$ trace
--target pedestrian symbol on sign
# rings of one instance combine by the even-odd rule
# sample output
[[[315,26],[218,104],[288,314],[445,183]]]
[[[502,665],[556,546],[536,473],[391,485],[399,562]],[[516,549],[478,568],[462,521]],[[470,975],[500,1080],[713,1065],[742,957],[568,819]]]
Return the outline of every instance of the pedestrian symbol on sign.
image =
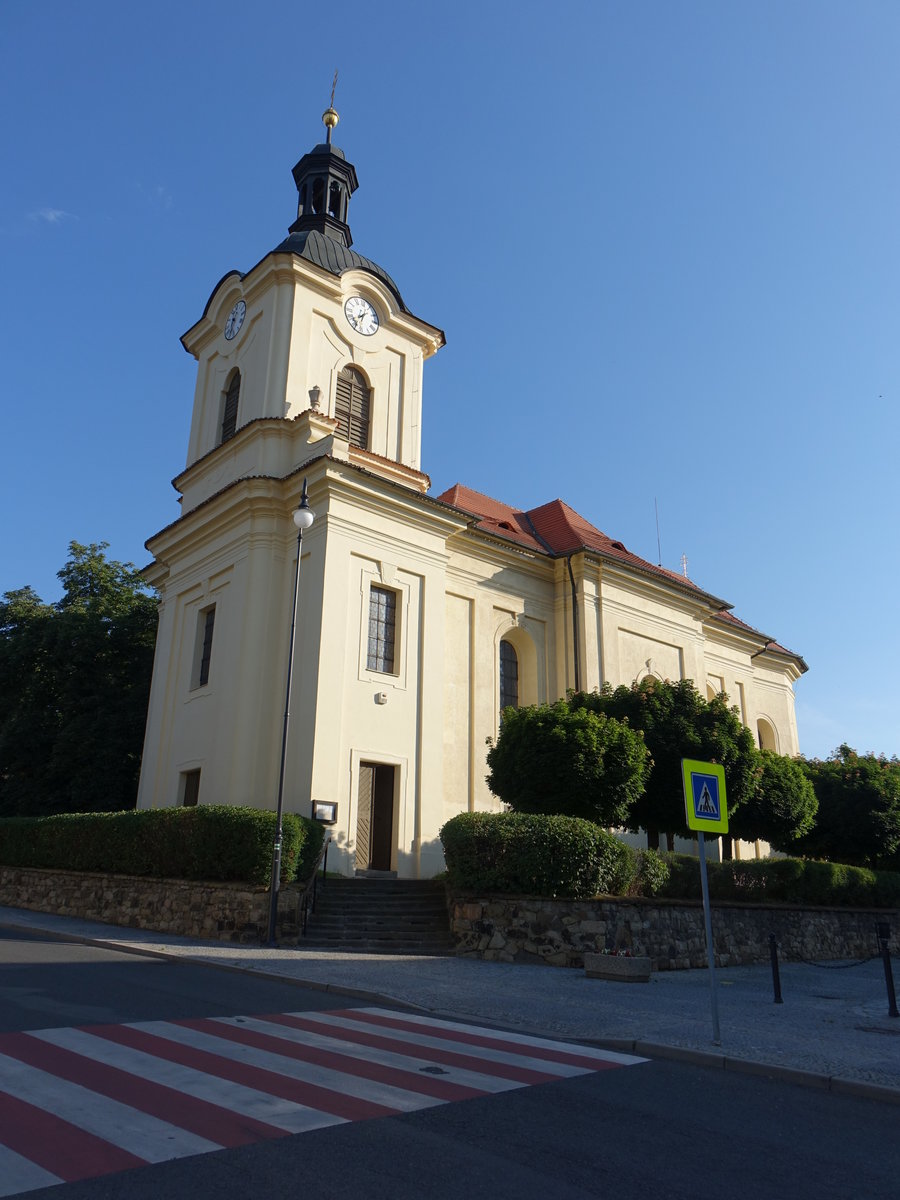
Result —
[[[716,775],[703,772],[691,773],[690,781],[694,815],[699,822],[718,822],[721,816],[720,803],[720,792],[719,781]]]
[[[684,759],[682,765],[686,821],[689,828],[696,832],[702,831],[708,834],[722,834],[728,832],[726,790],[724,769],[720,764]]]
[[[703,779],[703,784],[701,794],[697,806],[697,811],[698,815],[711,817],[713,819],[717,819],[718,815],[717,807],[714,803],[711,795],[707,781]]]

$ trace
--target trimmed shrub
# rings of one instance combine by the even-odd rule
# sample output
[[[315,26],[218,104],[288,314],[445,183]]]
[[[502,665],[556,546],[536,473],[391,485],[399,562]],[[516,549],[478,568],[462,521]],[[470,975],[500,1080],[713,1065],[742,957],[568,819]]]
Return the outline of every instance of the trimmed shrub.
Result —
[[[900,903],[900,873],[874,870],[835,863],[787,858],[783,859],[735,861],[707,864],[710,896],[712,900],[846,907],[897,907]],[[669,869],[668,881],[662,886],[658,894],[674,899],[701,899],[699,859],[687,855],[671,854],[665,856]]]
[[[628,889],[628,894],[634,896],[653,896],[658,895],[669,879],[669,865],[658,851],[651,849],[643,849],[635,851],[636,867],[636,874]]]
[[[579,898],[621,893],[633,879],[637,870],[634,850],[590,821],[572,817],[519,814],[464,813],[446,822],[441,832],[450,886],[466,890]]]
[[[505,709],[499,738],[487,753],[488,787],[517,813],[563,815],[587,819],[605,826],[626,824],[632,806],[642,793],[650,768],[648,753],[641,734],[611,717],[572,706],[573,701],[561,700],[555,703]]]
[[[272,851],[276,825],[276,813],[252,807],[210,806],[127,811],[115,813],[62,814],[43,818],[13,818],[0,821],[0,865],[85,871],[198,880],[238,881],[267,886],[270,882]],[[320,824],[294,814],[284,814],[281,877],[282,884],[299,877],[304,880],[311,874],[325,834]]]

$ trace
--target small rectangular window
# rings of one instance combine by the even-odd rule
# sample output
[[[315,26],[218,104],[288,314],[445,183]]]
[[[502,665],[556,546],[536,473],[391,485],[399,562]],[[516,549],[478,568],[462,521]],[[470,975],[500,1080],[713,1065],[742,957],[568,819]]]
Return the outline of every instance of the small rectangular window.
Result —
[[[181,773],[180,780],[181,804],[186,807],[193,807],[198,805],[201,770],[198,768]]]
[[[394,673],[395,651],[397,594],[393,590],[372,586],[370,593],[367,663],[368,669],[386,673]]]
[[[207,685],[209,681],[211,658],[215,620],[215,605],[199,612],[195,642],[194,657],[191,686],[192,690]]]

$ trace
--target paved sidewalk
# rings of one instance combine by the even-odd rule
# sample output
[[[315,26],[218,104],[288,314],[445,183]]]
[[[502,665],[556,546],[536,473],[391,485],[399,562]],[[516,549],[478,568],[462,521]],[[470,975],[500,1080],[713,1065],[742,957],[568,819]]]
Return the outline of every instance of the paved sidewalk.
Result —
[[[0,907],[0,927],[45,933],[134,952],[158,954],[286,979],[321,989],[414,1006],[441,1015],[490,1023],[657,1056],[676,1057],[724,1069],[775,1074],[811,1086],[854,1092],[900,1103],[900,1019],[890,1019],[882,960],[844,967],[781,963],[783,1005],[774,1004],[769,966],[725,968],[716,971],[722,1045],[713,1045],[709,977],[705,970],[655,973],[648,985],[588,980],[581,970],[486,962],[471,959],[354,954],[200,941],[87,921]]]

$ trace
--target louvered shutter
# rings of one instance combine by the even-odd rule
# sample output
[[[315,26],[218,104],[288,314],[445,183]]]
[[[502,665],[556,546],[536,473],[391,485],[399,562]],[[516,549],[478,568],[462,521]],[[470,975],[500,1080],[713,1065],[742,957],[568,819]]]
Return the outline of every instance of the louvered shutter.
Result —
[[[223,443],[233,437],[236,431],[236,426],[241,379],[239,372],[235,372],[231,380],[226,394],[222,420],[221,439]]]
[[[352,445],[363,449],[367,448],[370,408],[370,389],[363,375],[354,368],[343,368],[337,379],[335,416],[338,421],[338,435]]]

